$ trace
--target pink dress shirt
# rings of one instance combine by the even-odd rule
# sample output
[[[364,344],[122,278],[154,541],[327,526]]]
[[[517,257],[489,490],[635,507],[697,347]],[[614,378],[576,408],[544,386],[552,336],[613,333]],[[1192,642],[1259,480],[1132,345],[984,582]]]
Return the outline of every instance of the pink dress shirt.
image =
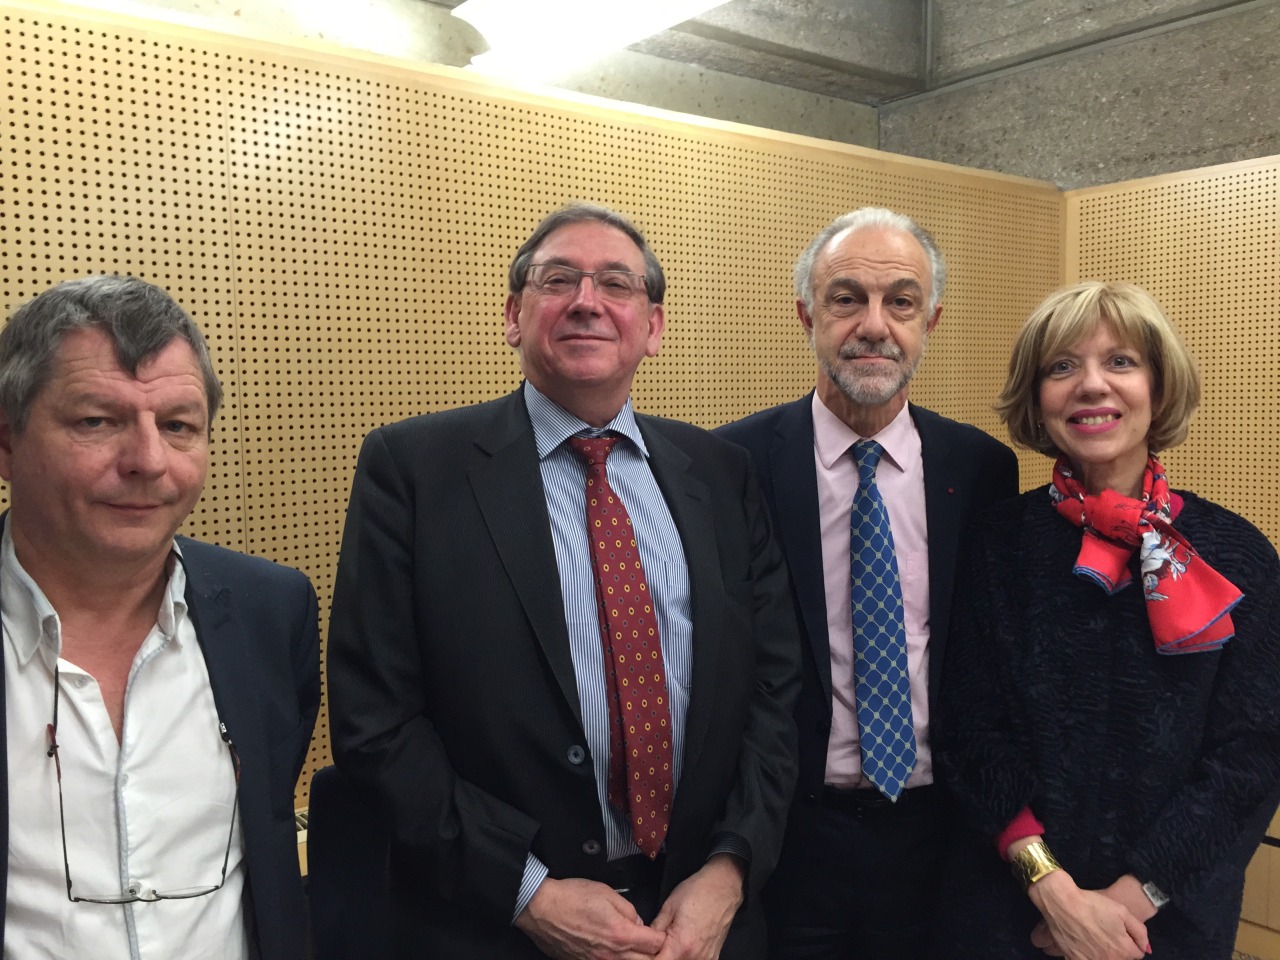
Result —
[[[850,573],[850,514],[858,483],[856,464],[848,449],[861,438],[829,410],[815,394],[813,398],[814,445],[833,694],[833,714],[827,754],[826,783],[840,788],[872,786],[862,776],[855,696]],[[897,417],[873,437],[885,450],[875,478],[889,514],[903,596],[908,654],[908,668],[918,759],[906,788],[932,783],[928,704],[929,616],[928,539],[921,440],[905,405]]]

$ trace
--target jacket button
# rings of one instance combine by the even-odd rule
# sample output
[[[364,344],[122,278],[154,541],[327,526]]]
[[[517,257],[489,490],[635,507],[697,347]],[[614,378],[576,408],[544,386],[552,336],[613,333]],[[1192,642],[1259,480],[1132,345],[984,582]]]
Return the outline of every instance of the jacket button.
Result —
[[[586,757],[586,752],[582,746],[578,745],[572,745],[567,752],[567,758],[570,763],[574,765],[579,765],[583,763]]]
[[[596,856],[601,852],[602,848],[600,843],[595,840],[588,840],[582,844],[582,849],[584,853],[590,856]]]

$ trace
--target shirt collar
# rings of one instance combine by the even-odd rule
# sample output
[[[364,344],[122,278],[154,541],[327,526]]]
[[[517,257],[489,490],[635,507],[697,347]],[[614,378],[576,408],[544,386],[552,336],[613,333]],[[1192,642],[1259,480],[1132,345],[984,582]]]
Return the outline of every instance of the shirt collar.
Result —
[[[632,403],[629,397],[620,411],[605,427],[597,429],[582,421],[542,394],[527,380],[524,384],[524,398],[534,431],[539,460],[544,459],[562,445],[569,437],[585,432],[595,436],[610,430],[627,437],[647,459],[648,451],[636,420]]]
[[[20,663],[27,664],[43,644],[55,659],[61,655],[60,621],[57,613],[41,589],[25,570],[17,558],[11,534],[11,524],[5,522],[0,546],[0,588],[3,598],[3,614],[8,640],[13,646]],[[180,548],[175,540],[169,560],[169,579],[157,613],[156,623],[167,642],[180,642],[179,625],[188,612],[185,598],[186,576]]]
[[[175,538],[168,561],[169,579],[157,617],[157,624],[168,639],[179,642],[181,637],[179,627],[188,612],[185,596],[187,578],[181,549]]]
[[[11,524],[5,522],[2,542],[0,542],[0,593],[3,597],[3,616],[6,635],[20,663],[25,666],[43,644],[50,649],[54,659],[59,655],[61,642],[59,621],[56,613],[43,593],[18,562],[11,534]]]
[[[892,421],[872,437],[868,438],[863,437],[849,427],[826,406],[815,391],[813,395],[812,412],[814,427],[815,448],[818,458],[825,468],[830,470],[839,459],[847,453],[852,445],[862,439],[873,439],[882,446],[885,454],[881,462],[890,462],[896,470],[902,471],[906,458],[910,437],[915,428],[909,412],[909,405],[905,404]]]

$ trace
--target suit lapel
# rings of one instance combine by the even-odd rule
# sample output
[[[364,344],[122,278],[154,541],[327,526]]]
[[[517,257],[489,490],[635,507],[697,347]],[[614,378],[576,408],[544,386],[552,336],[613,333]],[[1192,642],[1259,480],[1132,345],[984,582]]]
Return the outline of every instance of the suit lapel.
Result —
[[[692,629],[690,699],[686,721],[683,769],[689,771],[695,768],[716,708],[715,701],[717,666],[723,634],[722,615],[725,604],[716,533],[711,506],[711,492],[707,484],[691,472],[692,462],[687,454],[664,436],[647,416],[636,415],[649,452],[649,463],[679,532],[689,573]]]
[[[187,583],[185,598],[206,665],[218,712],[241,753],[254,748],[243,740],[253,734],[242,721],[249,709],[251,684],[256,681],[247,676],[243,666],[248,662],[240,647],[245,639],[232,618],[232,591],[203,560],[201,545],[183,537],[178,537]]]
[[[520,389],[495,404],[491,421],[479,428],[475,443],[480,456],[467,475],[492,540],[551,669],[576,719],[582,724],[580,704],[564,614],[557,565],[534,436]]]
[[[832,686],[824,574],[814,449],[811,395],[789,406],[778,420],[774,440],[769,452],[769,473],[773,485],[769,492],[777,521],[773,532],[781,545],[790,570],[793,588],[827,702],[831,702]]]
[[[969,500],[968,472],[957,469],[956,449],[947,436],[945,422],[929,411],[910,405],[910,412],[921,439],[925,489],[930,599],[929,652],[929,698],[931,709],[936,707],[948,630],[956,564],[960,543],[962,516],[958,507]]]
[[[204,659],[218,715],[234,745],[238,761],[240,820],[245,836],[246,893],[259,917],[266,904],[275,903],[277,879],[263,828],[264,819],[272,809],[272,771],[268,733],[263,723],[263,705],[294,691],[270,688],[270,683],[256,667],[259,660],[250,647],[257,638],[252,624],[236,614],[236,593],[219,572],[214,549],[185,537],[177,537],[187,578],[184,597]],[[251,947],[265,953],[264,938],[273,924],[259,922],[250,925]]]

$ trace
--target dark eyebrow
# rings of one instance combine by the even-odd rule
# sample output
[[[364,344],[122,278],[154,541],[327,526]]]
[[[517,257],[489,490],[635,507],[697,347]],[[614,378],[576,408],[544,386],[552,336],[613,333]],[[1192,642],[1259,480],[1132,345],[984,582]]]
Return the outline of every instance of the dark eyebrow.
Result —
[[[588,272],[619,271],[631,273],[643,276],[642,272],[638,273],[627,263],[620,261],[610,261],[599,267],[597,271],[586,271]],[[577,270],[581,269],[564,257],[550,257],[546,260],[542,261],[542,265],[553,265],[569,267]]]
[[[127,404],[121,404],[118,398],[88,390],[73,395],[67,400],[70,406],[88,406],[114,412]],[[165,416],[182,415],[193,413],[207,417],[206,403],[194,398],[190,400],[179,400],[171,405],[160,408],[155,411],[158,415]]]
[[[923,288],[921,284],[913,278],[902,278],[893,282],[889,285],[888,292],[892,294],[903,291],[907,291],[915,293],[923,297]]]
[[[72,394],[66,398],[67,405],[73,407],[86,406],[109,410],[116,410],[122,405],[117,398],[104,393],[95,392],[92,388]]]
[[[168,407],[162,408],[156,412],[163,415],[174,415],[197,414],[203,416],[207,416],[207,410],[205,404],[195,400],[189,401],[182,401]]]
[[[862,285],[856,280],[852,278],[842,277],[836,277],[828,282],[827,287],[828,292],[838,289],[848,289],[860,293],[864,293],[865,291]]]
[[[892,296],[904,291],[912,292],[923,298],[923,287],[915,278],[904,277],[890,283],[887,289],[887,295]],[[844,277],[835,277],[827,285],[828,292],[838,289],[847,289],[860,294],[865,294],[865,289],[861,283],[854,278]]]

